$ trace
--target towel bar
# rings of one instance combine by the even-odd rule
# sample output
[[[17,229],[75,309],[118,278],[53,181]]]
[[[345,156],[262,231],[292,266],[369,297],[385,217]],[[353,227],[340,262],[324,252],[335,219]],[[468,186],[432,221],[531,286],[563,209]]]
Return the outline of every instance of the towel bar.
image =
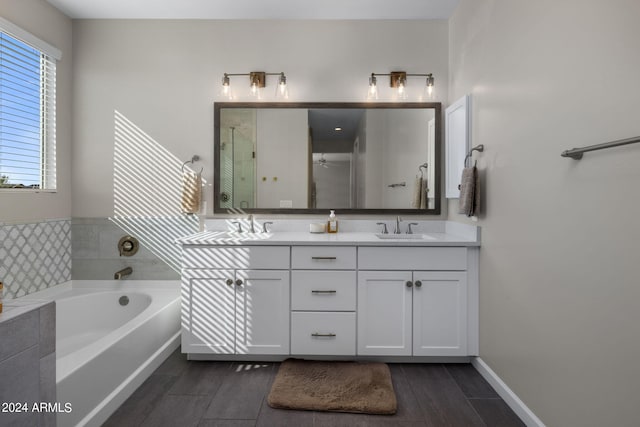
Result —
[[[640,137],[633,137],[631,138],[623,139],[589,146],[580,148],[574,148],[570,150],[566,150],[560,154],[563,157],[570,157],[576,160],[582,159],[584,153],[586,152],[599,150],[614,147],[630,144],[640,142]]]
[[[483,152],[484,150],[484,146],[485,145],[481,144],[474,147],[467,153],[467,154],[464,160],[464,166],[467,167],[467,160],[472,157],[473,150],[474,151]]]

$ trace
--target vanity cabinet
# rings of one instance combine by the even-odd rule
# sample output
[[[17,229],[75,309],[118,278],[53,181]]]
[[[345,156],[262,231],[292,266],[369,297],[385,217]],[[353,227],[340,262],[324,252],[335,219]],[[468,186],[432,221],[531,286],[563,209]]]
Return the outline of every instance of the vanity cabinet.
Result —
[[[468,356],[468,327],[467,256],[465,248],[361,248],[359,254],[357,325],[358,355],[378,356]]]
[[[278,247],[271,250],[265,247],[243,250],[237,247],[229,248],[222,247],[186,250],[183,258],[182,289],[183,316],[182,321],[182,346],[184,352],[193,353],[227,354],[260,354],[283,355],[289,354],[289,297],[290,293],[289,266],[289,248]],[[253,266],[283,268],[274,270],[252,269]],[[234,265],[247,265],[248,269],[230,268]],[[222,268],[201,268],[206,265]]]
[[[291,351],[292,355],[321,355],[352,356],[356,354],[356,247],[318,246],[293,246],[292,250]]]
[[[255,242],[228,244],[187,243],[183,247],[182,293],[182,351],[194,359],[239,360],[281,360],[287,357],[358,357],[379,359],[400,357],[416,360],[420,357],[461,357],[478,355],[478,247],[451,244],[447,237],[433,237],[443,242],[439,245],[368,241],[356,235],[352,243],[342,236],[311,236],[321,244],[309,243],[307,233],[296,240],[286,235],[271,239],[270,244]]]

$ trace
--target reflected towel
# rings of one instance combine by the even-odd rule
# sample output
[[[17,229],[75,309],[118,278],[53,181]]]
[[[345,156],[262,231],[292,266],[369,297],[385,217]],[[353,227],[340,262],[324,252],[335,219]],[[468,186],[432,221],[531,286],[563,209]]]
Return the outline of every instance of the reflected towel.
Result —
[[[183,185],[181,201],[181,209],[184,214],[194,214],[199,213],[201,202],[201,192],[202,182],[201,175],[191,172],[184,172],[182,176],[182,183]]]
[[[420,209],[426,209],[427,207],[428,195],[428,190],[427,179],[426,178],[422,179],[421,178],[420,200],[420,206],[419,204]]]
[[[420,208],[421,204],[421,197],[423,184],[423,180],[422,178],[418,176],[415,181],[413,194],[411,206],[416,209]]]
[[[477,169],[475,166],[464,168],[462,173],[460,189],[459,208],[458,213],[463,214],[469,217],[476,215],[479,209],[480,198],[479,195],[479,179]]]

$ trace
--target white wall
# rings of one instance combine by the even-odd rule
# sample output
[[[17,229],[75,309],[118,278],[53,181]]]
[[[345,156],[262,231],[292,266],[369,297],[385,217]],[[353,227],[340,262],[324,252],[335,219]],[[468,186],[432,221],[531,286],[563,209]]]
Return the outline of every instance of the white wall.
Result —
[[[447,100],[448,26],[446,21],[128,21],[74,20],[74,143],[73,216],[102,217],[112,215],[114,210],[113,177],[114,116],[116,110],[173,155],[177,167],[195,153],[201,156],[208,187],[205,189],[206,213],[211,215],[213,164],[213,103],[220,100],[219,90],[223,73],[243,73],[251,71],[285,72],[290,86],[290,101],[365,101],[369,74],[400,69],[410,72],[433,72],[439,89],[437,102]],[[265,95],[270,98],[275,90],[276,77],[268,77]],[[231,80],[238,87],[248,83],[248,77],[236,77]],[[421,86],[421,79],[411,79],[408,86]],[[383,83],[380,79],[382,102],[391,99],[384,99]]]
[[[427,161],[428,142],[428,121],[424,110],[386,110],[387,121],[384,138],[382,170],[383,174],[382,193],[383,200],[382,207],[391,209],[400,207],[406,209],[411,209],[413,198],[416,176],[420,174],[419,166]],[[390,184],[405,182],[405,187],[389,187]],[[429,117],[433,117],[432,111]]]
[[[307,109],[260,109],[257,114],[257,149],[256,153],[257,201],[257,206],[261,208],[281,208],[281,202],[286,201],[283,207],[302,208],[307,208],[308,202],[308,137],[309,133],[308,114]],[[291,206],[286,205],[290,200]]]
[[[71,168],[71,120],[72,62],[72,24],[70,19],[43,0],[0,0],[0,16],[62,51],[62,59],[57,62],[57,104],[56,108],[57,122],[57,185],[58,189],[56,193],[11,192],[0,192],[0,222],[31,222],[51,218],[68,218],[71,214],[71,190],[70,186]]]
[[[640,180],[640,144],[589,153],[580,161],[559,157],[562,150],[639,135],[640,87],[638,83],[640,26],[640,1],[562,1],[462,0],[450,23],[450,102],[467,93],[473,93],[473,144],[485,144],[485,152],[477,156],[483,182],[482,243],[480,262],[480,356],[547,426],[639,426],[640,422],[637,361],[640,356],[638,250],[640,240],[638,184]],[[449,218],[460,221],[456,202],[450,203]]]

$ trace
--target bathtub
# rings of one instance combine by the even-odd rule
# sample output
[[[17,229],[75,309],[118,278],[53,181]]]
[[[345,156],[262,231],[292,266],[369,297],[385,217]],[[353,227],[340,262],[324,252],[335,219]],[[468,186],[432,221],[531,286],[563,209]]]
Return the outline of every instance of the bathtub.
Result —
[[[86,426],[100,426],[180,344],[180,294],[178,281],[79,281],[75,280],[46,290],[33,296],[37,298],[53,298],[56,302],[56,368],[57,402],[71,404],[72,411],[58,413],[57,427]]]

